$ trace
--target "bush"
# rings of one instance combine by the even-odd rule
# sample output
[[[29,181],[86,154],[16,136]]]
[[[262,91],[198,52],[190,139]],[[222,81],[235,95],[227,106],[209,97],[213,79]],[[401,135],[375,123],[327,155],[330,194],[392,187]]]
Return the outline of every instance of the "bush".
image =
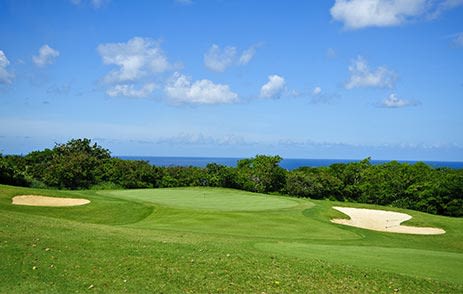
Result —
[[[132,160],[124,160],[116,158],[113,158],[105,162],[101,168],[99,182],[103,181],[105,183],[112,183],[117,186],[130,189],[135,188],[153,188],[159,186],[160,172],[146,161]]]
[[[8,159],[8,158],[3,157],[0,153],[0,184],[4,184],[20,186],[28,186],[31,184],[30,183],[27,179],[24,173],[17,169]]]

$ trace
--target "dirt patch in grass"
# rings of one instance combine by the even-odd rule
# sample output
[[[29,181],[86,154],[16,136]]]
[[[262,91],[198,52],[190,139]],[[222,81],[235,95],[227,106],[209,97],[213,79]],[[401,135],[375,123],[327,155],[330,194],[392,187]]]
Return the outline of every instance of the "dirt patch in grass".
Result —
[[[378,231],[410,234],[429,235],[444,234],[445,230],[439,228],[425,227],[402,226],[401,223],[412,218],[410,215],[403,213],[388,211],[358,208],[340,207],[332,207],[335,209],[349,216],[351,219],[332,219],[330,222],[367,229]]]
[[[90,201],[86,199],[76,198],[66,198],[52,197],[33,195],[19,195],[12,198],[12,204],[16,205],[37,206],[65,207],[66,206],[75,206],[84,205],[90,203]]]

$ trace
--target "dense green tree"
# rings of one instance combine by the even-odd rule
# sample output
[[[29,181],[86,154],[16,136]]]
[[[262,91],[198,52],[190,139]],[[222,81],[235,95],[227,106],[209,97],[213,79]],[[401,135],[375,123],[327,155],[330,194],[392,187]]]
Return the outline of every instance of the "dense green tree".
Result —
[[[194,167],[190,166],[186,167],[180,166],[171,166],[167,167],[162,167],[162,177],[159,183],[159,187],[177,187],[200,186],[207,186],[207,181],[206,176],[202,169],[198,167]]]
[[[354,201],[358,201],[362,194],[360,187],[360,184],[362,180],[363,173],[372,166],[369,157],[365,159],[358,162],[353,162],[345,164],[334,164],[329,167],[329,171],[332,175],[340,180],[343,184],[342,190],[340,192],[344,199]]]
[[[319,198],[319,192],[322,188],[321,184],[317,180],[314,174],[303,170],[295,170],[288,173],[287,178],[285,189],[285,192],[290,195],[302,197]]]
[[[206,166],[205,171],[206,178],[208,186],[214,187],[235,188],[237,187],[236,178],[236,174],[235,169],[227,166],[221,165],[215,163],[211,163]]]
[[[24,157],[26,164],[26,173],[31,176],[35,180],[43,183],[44,181],[45,172],[50,165],[54,155],[54,151],[48,148],[42,151],[34,151],[28,154]]]
[[[0,184],[4,184],[22,186],[29,186],[30,184],[24,173],[17,168],[8,157],[3,157],[0,153]]]
[[[255,192],[266,193],[279,191],[284,187],[286,179],[286,171],[279,166],[279,162],[283,159],[279,156],[272,156],[258,155],[253,158],[240,160],[238,163],[237,172],[237,183],[242,189]]]
[[[101,170],[97,173],[98,177],[97,182],[101,182],[112,183],[123,188],[151,188],[158,187],[161,176],[161,173],[159,169],[151,165],[147,161],[133,160],[124,160],[117,158],[113,158],[107,161],[101,166]]]
[[[343,182],[331,174],[329,169],[325,168],[318,168],[302,167],[288,173],[286,183],[285,192],[291,195],[314,198],[314,199],[329,198],[342,199],[341,191],[343,186]]]
[[[43,171],[43,181],[46,185],[54,187],[74,189],[87,188],[97,183],[97,173],[100,169],[101,165],[111,158],[109,150],[103,148],[96,143],[92,144],[90,139],[74,139],[65,144],[57,144],[53,149],[51,159]]]

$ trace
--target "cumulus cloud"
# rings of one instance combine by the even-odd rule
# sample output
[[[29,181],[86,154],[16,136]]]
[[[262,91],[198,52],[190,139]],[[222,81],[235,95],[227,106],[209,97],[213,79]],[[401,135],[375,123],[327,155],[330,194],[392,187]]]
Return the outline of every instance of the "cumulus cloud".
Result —
[[[283,92],[285,88],[285,80],[283,77],[276,75],[271,75],[269,76],[268,77],[268,82],[261,87],[260,93],[260,97],[263,98],[279,98]]]
[[[148,83],[144,85],[141,88],[137,89],[136,88],[134,84],[119,84],[114,86],[110,88],[106,91],[107,95],[112,96],[110,97],[121,96],[140,98],[149,97],[147,96],[151,95],[156,88],[156,85],[153,83]]]
[[[14,75],[10,72],[7,69],[10,63],[6,56],[2,50],[0,50],[0,84],[11,84],[14,77]]]
[[[230,90],[229,85],[216,84],[209,80],[205,79],[192,82],[190,78],[177,72],[176,72],[168,82],[164,89],[166,94],[172,102],[179,104],[183,103],[192,104],[223,104],[238,102],[238,95]]]
[[[116,83],[132,81],[136,81],[150,74],[161,73],[167,71],[173,67],[168,61],[166,56],[160,47],[160,43],[149,38],[134,37],[126,43],[114,43],[100,44],[97,49],[102,59],[104,64],[111,65],[116,65],[118,69],[113,70],[104,77],[104,82],[109,83]]]
[[[396,79],[396,74],[392,71],[384,67],[379,67],[371,71],[365,59],[360,56],[358,56],[355,60],[354,59],[349,67],[349,71],[351,75],[349,81],[346,83],[345,88],[350,89],[360,87],[381,87],[379,88],[392,87]]]
[[[217,44],[213,44],[205,54],[204,57],[204,63],[206,67],[210,70],[218,72],[223,72],[229,67],[236,64],[241,65],[245,65],[251,61],[254,56],[256,51],[257,45],[254,45],[249,48],[245,50],[239,55],[237,48],[232,46],[228,46],[222,49]]]
[[[39,49],[39,53],[37,56],[33,56],[32,59],[34,63],[35,64],[40,67],[43,67],[54,62],[56,58],[60,55],[59,51],[55,50],[46,44]]]
[[[336,0],[335,5],[329,10],[333,19],[342,22],[347,29],[359,29],[367,27],[381,27],[396,26],[417,18],[425,18],[432,19],[437,17],[446,11],[457,7],[463,5],[463,0]]]
[[[380,104],[381,107],[390,108],[401,108],[411,106],[415,106],[420,105],[418,101],[402,99],[398,98],[394,93],[387,98],[383,100]]]

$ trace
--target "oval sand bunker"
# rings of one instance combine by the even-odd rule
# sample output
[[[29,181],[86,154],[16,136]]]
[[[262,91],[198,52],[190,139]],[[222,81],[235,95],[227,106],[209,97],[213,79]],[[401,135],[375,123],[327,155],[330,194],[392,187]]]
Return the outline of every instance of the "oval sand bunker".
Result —
[[[20,195],[12,198],[12,204],[16,205],[37,206],[45,206],[58,207],[75,206],[84,205],[90,203],[90,201],[86,199],[74,198],[66,198],[52,197],[32,195]]]
[[[349,216],[352,219],[332,219],[331,222],[339,224],[347,225],[371,230],[387,232],[411,234],[428,235],[444,234],[445,230],[438,228],[424,227],[402,226],[401,223],[412,218],[409,214],[380,210],[358,208],[338,207],[332,207],[335,209]]]

